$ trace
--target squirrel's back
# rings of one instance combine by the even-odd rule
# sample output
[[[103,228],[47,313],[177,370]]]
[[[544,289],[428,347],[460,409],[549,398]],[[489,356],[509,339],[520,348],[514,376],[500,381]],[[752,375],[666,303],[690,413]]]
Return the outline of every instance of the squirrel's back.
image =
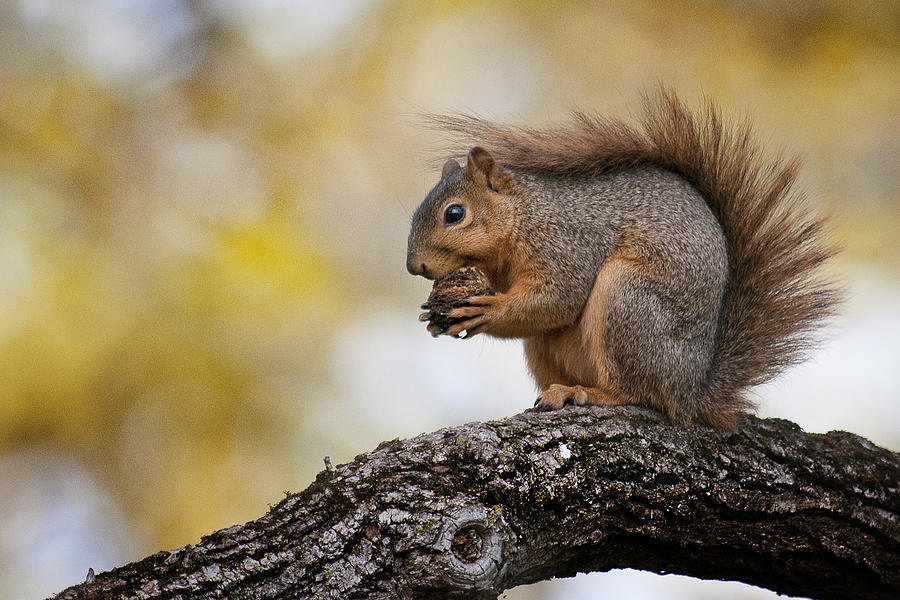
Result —
[[[745,387],[764,382],[802,358],[815,340],[814,327],[833,314],[841,295],[835,285],[820,276],[817,268],[837,250],[825,240],[825,221],[810,214],[801,195],[792,190],[799,162],[764,159],[748,125],[727,125],[712,104],[703,113],[694,113],[670,92],[663,91],[646,100],[639,130],[620,121],[578,113],[572,126],[544,130],[503,126],[472,117],[461,116],[432,118],[438,127],[488,149],[498,162],[513,170],[558,180],[576,180],[647,168],[667,170],[682,176],[702,197],[724,236],[727,272],[707,386],[711,412],[699,420],[714,424],[728,423],[728,417],[752,405],[740,394]]]
[[[709,301],[717,303],[724,290],[727,267],[727,244],[721,225],[700,193],[682,176],[667,169],[649,164],[597,175],[572,175],[519,171],[514,174],[518,190],[515,205],[517,236],[530,251],[534,261],[543,262],[547,271],[559,270],[561,265],[567,265],[564,273],[548,273],[546,277],[556,277],[558,286],[577,286],[580,291],[572,295],[584,303],[602,265],[616,250],[626,246],[664,278],[668,289],[659,292],[669,296],[688,295],[696,297],[708,291],[714,295]]]

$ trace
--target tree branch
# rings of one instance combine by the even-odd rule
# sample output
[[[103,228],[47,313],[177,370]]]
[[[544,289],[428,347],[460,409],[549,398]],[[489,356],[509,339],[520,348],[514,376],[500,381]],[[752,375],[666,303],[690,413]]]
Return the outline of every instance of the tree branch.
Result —
[[[192,545],[121,567],[57,594],[58,599],[93,598],[199,599],[495,597],[505,589],[554,577],[625,567],[711,579],[739,580],[785,594],[824,598],[900,598],[900,456],[849,433],[807,434],[788,421],[749,417],[732,431],[672,428],[658,414],[642,408],[573,407],[550,413],[527,412],[505,420],[452,427],[407,440],[386,442],[349,463],[324,471],[301,493],[291,494],[260,519],[214,533]]]

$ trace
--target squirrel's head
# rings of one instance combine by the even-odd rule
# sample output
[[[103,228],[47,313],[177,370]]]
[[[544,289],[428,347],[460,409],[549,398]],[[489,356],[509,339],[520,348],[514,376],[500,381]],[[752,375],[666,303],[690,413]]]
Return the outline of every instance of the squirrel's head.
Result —
[[[414,213],[408,241],[407,268],[410,273],[432,279],[436,279],[464,266],[477,266],[489,274],[493,271],[498,259],[497,252],[513,227],[511,205],[515,186],[511,173],[501,167],[484,148],[474,147],[468,154],[466,167],[462,168],[455,160],[449,160],[443,167],[441,180],[429,193]]]

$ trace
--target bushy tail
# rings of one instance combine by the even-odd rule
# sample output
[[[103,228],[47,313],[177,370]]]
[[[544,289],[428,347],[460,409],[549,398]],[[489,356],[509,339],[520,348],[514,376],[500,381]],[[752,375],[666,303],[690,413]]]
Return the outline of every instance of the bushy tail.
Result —
[[[753,406],[741,393],[744,388],[766,381],[803,358],[815,341],[814,331],[821,321],[832,315],[842,296],[837,286],[818,275],[818,267],[838,250],[826,241],[824,220],[811,214],[801,194],[792,190],[799,164],[798,160],[765,159],[748,123],[733,125],[726,123],[711,103],[701,112],[693,113],[672,93],[665,90],[645,98],[640,130],[618,121],[576,112],[573,125],[542,130],[504,126],[467,116],[434,117],[434,125],[487,148],[502,164],[558,175],[598,174],[650,163],[680,173],[700,191],[724,230],[728,246],[730,274],[724,299],[717,348],[697,420],[713,425],[727,425],[736,414]]]
[[[738,410],[750,403],[739,394],[741,390],[774,377],[786,367],[802,360],[815,341],[814,331],[822,320],[833,315],[842,295],[837,286],[818,275],[818,267],[838,250],[826,241],[824,220],[811,214],[801,194],[792,190],[800,161],[764,160],[748,123],[728,127],[711,104],[701,116],[694,115],[673,94],[663,91],[655,98],[645,100],[643,128],[656,153],[658,164],[684,175],[702,193],[723,228],[728,245],[730,271],[719,328],[720,333],[708,384],[714,413],[721,413],[725,407]]]

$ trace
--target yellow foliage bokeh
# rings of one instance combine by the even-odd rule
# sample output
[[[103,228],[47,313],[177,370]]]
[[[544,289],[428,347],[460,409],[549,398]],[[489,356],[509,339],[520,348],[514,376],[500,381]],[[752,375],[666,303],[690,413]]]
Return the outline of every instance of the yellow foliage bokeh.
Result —
[[[505,120],[531,124],[563,119],[575,107],[627,116],[642,91],[664,81],[693,102],[707,94],[738,116],[751,115],[767,147],[805,154],[804,185],[817,206],[834,214],[835,235],[848,248],[838,267],[855,273],[863,264],[897,284],[900,267],[900,10],[896,2],[437,2],[355,0],[330,8],[326,2],[172,2],[123,3],[18,2],[0,8],[0,157],[0,459],[25,449],[74,458],[121,509],[136,545],[120,561],[194,541],[202,534],[258,516],[287,489],[303,488],[322,462],[315,433],[323,422],[339,422],[345,459],[370,448],[374,435],[361,415],[379,397],[338,398],[343,380],[357,376],[332,349],[336,335],[373,307],[393,306],[412,322],[425,287],[403,272],[408,215],[435,179],[440,140],[413,124],[416,113],[470,109]],[[0,555],[0,592],[21,589],[5,585]],[[391,383],[405,372],[380,373]]]

